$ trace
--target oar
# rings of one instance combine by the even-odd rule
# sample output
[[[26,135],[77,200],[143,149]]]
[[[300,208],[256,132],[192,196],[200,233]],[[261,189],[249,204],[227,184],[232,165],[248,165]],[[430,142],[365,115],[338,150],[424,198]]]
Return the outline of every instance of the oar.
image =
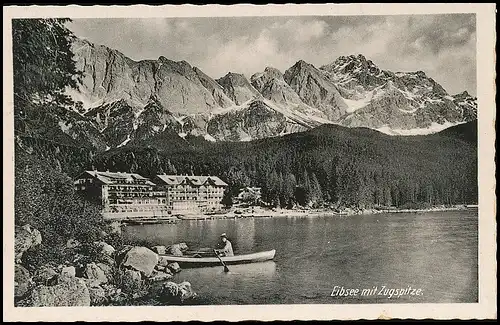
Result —
[[[228,268],[219,255],[215,249],[214,248],[214,252],[220,261],[221,263],[224,267],[224,272],[229,272],[229,269]]]

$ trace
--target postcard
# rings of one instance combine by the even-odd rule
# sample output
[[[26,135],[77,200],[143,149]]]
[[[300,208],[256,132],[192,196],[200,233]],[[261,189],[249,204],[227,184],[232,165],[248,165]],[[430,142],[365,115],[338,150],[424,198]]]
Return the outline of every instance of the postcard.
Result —
[[[7,6],[4,10],[4,321],[188,321],[396,319],[496,319],[495,146],[495,4],[388,4],[240,5],[90,6]]]

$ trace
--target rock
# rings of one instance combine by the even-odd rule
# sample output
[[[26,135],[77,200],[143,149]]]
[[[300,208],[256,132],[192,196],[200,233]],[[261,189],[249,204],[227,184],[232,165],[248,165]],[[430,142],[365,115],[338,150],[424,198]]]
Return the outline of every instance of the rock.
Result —
[[[31,285],[31,280],[29,272],[27,269],[20,265],[16,264],[15,267],[14,283],[15,287],[15,294],[14,294],[16,298],[23,297],[28,291]]]
[[[126,269],[122,275],[121,280],[121,285],[124,292],[129,292],[127,293],[135,292],[140,290],[142,286],[141,273],[138,271],[134,270]]]
[[[175,274],[175,273],[179,273],[181,270],[181,269],[178,263],[176,262],[172,262],[174,263],[169,263],[167,266],[167,268]]]
[[[65,277],[56,286],[48,286],[40,285],[32,290],[31,297],[33,307],[69,306],[90,306],[90,293],[83,279]]]
[[[69,239],[66,244],[66,248],[71,249],[79,247],[81,244],[78,240],[74,239]]]
[[[168,264],[168,260],[166,256],[159,256],[158,264],[156,265],[161,266],[162,266],[166,267]]]
[[[158,254],[163,255],[167,254],[167,250],[165,246],[159,245],[161,246],[156,246],[152,247],[152,250]]]
[[[178,247],[182,250],[180,251],[184,251],[188,250],[189,247],[188,246],[186,243],[183,242],[181,243],[176,244],[180,246]]]
[[[60,276],[75,277],[76,275],[76,270],[74,266],[65,266],[67,267],[63,267],[61,270]]]
[[[171,275],[174,273],[165,265],[161,265],[159,264],[155,266],[155,270],[159,272],[164,272]],[[169,264],[167,263],[166,263],[167,265]]]
[[[92,287],[88,288],[90,296],[90,305],[93,306],[99,306],[105,304],[107,300],[107,297],[105,289],[99,286],[95,286],[97,287]]]
[[[193,298],[196,296],[196,293],[192,290],[191,285],[189,282],[185,281],[179,284],[178,285],[178,293],[179,291],[181,301],[182,301]]]
[[[113,256],[115,252],[115,248],[112,246],[103,241],[99,242],[95,242],[94,244],[101,249],[101,253],[109,256]]]
[[[98,266],[94,263],[88,263],[85,269],[85,276],[90,280],[96,281],[96,282],[100,284],[102,283],[106,283],[108,280],[104,271]]]
[[[179,295],[179,289],[177,284],[169,281],[163,285],[163,290],[162,288],[160,299],[166,301],[170,301],[178,299]]]
[[[167,273],[162,271],[157,271],[154,275],[147,279],[152,282],[156,282],[165,281],[171,278],[172,278],[172,274]]]
[[[15,227],[15,258],[20,259],[25,251],[42,243],[42,239],[41,234],[37,229],[33,228],[28,224],[21,227]]]
[[[139,271],[146,277],[150,276],[154,268],[158,263],[158,255],[151,250],[145,247],[132,247],[126,254],[124,259],[122,263],[123,266],[127,266]]]
[[[165,302],[174,303],[181,303],[184,301],[195,297],[196,293],[192,290],[190,282],[183,282],[179,284],[169,281],[164,284],[158,299]]]
[[[54,270],[54,268],[48,265],[46,265],[41,267],[37,270],[33,279],[35,282],[44,284],[45,285],[52,285],[56,283],[57,282],[58,272]]]
[[[179,244],[175,244],[170,247],[170,254],[174,256],[182,256],[183,254],[181,248]]]

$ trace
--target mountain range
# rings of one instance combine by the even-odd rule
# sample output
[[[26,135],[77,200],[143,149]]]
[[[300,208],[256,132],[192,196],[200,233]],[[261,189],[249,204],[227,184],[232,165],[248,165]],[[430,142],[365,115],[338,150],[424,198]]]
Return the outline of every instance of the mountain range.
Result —
[[[325,124],[337,124],[349,127],[366,127],[390,134],[411,135],[433,133],[454,125],[475,120],[477,116],[477,100],[465,91],[454,95],[448,94],[443,87],[423,72],[394,72],[382,70],[362,55],[341,56],[331,63],[318,68],[301,59],[283,73],[270,66],[248,78],[241,74],[230,72],[218,79],[213,79],[186,61],[172,61],[162,56],[155,60],[134,61],[116,50],[77,38],[72,47],[77,68],[84,73],[78,89],[68,89],[66,93],[84,104],[77,114],[67,114],[56,121],[60,130],[74,140],[81,139],[90,134],[88,141],[99,150],[121,147],[130,143],[146,141],[163,134],[184,138],[188,136],[201,137],[208,141],[247,141],[303,131]]]

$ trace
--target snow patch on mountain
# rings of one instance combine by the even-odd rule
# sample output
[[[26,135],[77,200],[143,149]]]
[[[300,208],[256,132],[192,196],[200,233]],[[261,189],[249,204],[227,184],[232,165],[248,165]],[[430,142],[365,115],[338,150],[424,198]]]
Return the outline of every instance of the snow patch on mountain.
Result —
[[[405,136],[426,135],[436,133],[448,128],[454,126],[465,123],[467,122],[463,122],[453,123],[448,121],[442,124],[434,122],[427,128],[403,129],[394,129],[386,126],[376,129],[377,130],[388,135],[399,136]]]
[[[367,106],[370,102],[373,96],[373,92],[371,92],[370,95],[363,99],[357,100],[348,99],[344,98],[344,100],[348,107],[346,108],[347,113],[351,113],[363,107]]]

